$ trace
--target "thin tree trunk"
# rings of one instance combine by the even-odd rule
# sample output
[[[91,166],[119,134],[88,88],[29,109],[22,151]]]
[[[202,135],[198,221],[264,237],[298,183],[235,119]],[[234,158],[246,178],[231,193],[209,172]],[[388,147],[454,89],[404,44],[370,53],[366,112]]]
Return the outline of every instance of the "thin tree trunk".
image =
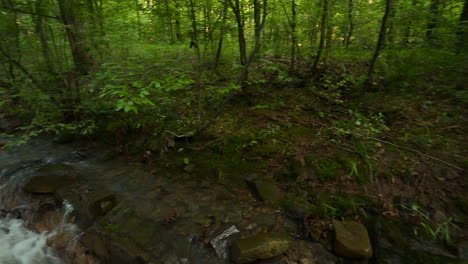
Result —
[[[457,31],[456,46],[456,53],[463,59],[460,61],[466,61],[468,58],[468,49],[467,45],[468,41],[468,0],[465,0],[463,9],[461,14],[459,22],[459,27]],[[456,89],[461,91],[466,90],[466,86],[468,73],[468,69],[465,64],[461,66],[463,67],[459,67],[459,72],[458,77],[456,83]]]
[[[220,59],[223,45],[223,41],[226,27],[227,15],[227,11],[228,5],[226,0],[224,3],[222,14],[222,23],[220,27],[220,30],[218,44],[214,61],[214,64],[213,69],[216,70],[219,64]]]
[[[290,38],[291,42],[290,55],[290,66],[289,70],[292,74],[295,70],[296,50],[297,45],[296,24],[297,15],[296,12],[296,4],[295,0],[291,0],[291,15],[290,17],[282,0],[280,3],[285,14],[289,25],[290,27],[290,34],[291,34]]]
[[[395,3],[393,3],[389,14],[388,28],[387,39],[387,44],[388,42],[390,46],[392,46],[394,42],[395,32],[395,14],[396,12],[395,7]],[[399,0],[393,0],[396,2]]]
[[[330,10],[333,6],[334,2],[333,0],[329,4],[326,21],[327,21],[326,25],[327,23],[326,41],[323,59],[323,61],[324,65],[327,61],[330,51],[332,47],[332,43],[333,29],[329,19]]]
[[[440,0],[431,0],[431,3],[429,8],[430,14],[429,21],[427,25],[426,38],[427,40],[432,42],[435,38],[435,36],[434,32],[436,29],[438,25],[438,18],[440,14],[439,13]]]
[[[165,4],[166,16],[167,20],[168,32],[169,40],[171,44],[174,43],[173,27],[172,20],[172,14],[170,6],[170,4],[169,0],[165,0]]]
[[[313,75],[316,75],[317,68],[320,60],[321,58],[322,50],[323,52],[325,42],[327,25],[328,2],[328,0],[323,0],[323,4],[322,11],[320,41],[318,51],[313,64],[312,69]]]
[[[240,58],[240,62],[243,67],[240,75],[239,82],[242,88],[246,88],[248,80],[249,71],[249,67],[252,62],[259,51],[261,46],[261,38],[263,30],[265,25],[267,14],[267,0],[263,0],[263,8],[257,7],[256,12],[254,9],[254,21],[258,14],[262,14],[260,19],[255,26],[255,43],[253,48],[248,57],[247,58],[246,42],[244,32],[244,21],[242,15],[242,11],[239,0],[233,0],[235,1],[229,0],[229,2],[236,18],[237,25],[238,31],[238,37]],[[257,4],[260,5],[260,3]]]
[[[376,62],[384,46],[385,42],[386,35],[388,22],[389,14],[391,12],[392,6],[392,0],[386,0],[386,6],[384,15],[382,19],[380,31],[376,47],[371,61],[369,67],[367,75],[367,84],[369,84],[372,80]]]
[[[182,41],[181,26],[180,18],[180,14],[179,12],[180,6],[178,0],[174,0],[175,4],[175,31],[176,37],[179,42]]]
[[[194,0],[189,0],[189,15],[191,20],[192,28],[192,40],[191,47],[194,47],[198,62],[200,62],[200,51],[199,47],[198,30],[197,21],[195,11],[195,7]]]
[[[138,0],[136,0],[134,1],[135,5],[135,9],[137,18],[137,28],[138,36],[138,40],[141,40],[142,35],[141,24],[140,12],[139,8],[139,4]]]
[[[236,19],[238,35],[239,54],[240,58],[240,63],[243,68],[246,68],[247,59],[246,46],[246,42],[244,34],[244,22],[242,18],[242,14],[239,0],[234,0],[234,2],[231,1],[233,0],[229,0],[232,9]],[[247,77],[242,74],[240,79],[240,83],[243,84],[247,81]]]
[[[354,27],[353,14],[354,5],[353,0],[348,0],[348,24],[347,33],[345,39],[345,47],[348,48],[350,44],[351,38],[353,34]]]
[[[35,18],[35,27],[36,33],[40,41],[41,47],[41,51],[43,55],[46,66],[49,73],[53,73],[55,72],[54,67],[52,60],[52,56],[51,55],[47,36],[44,30],[43,23],[43,18],[40,14],[44,13],[44,9],[42,5],[43,1],[42,0],[38,0],[35,6],[37,15]]]
[[[456,53],[459,54],[466,54],[468,47],[468,0],[465,0],[462,12],[460,15],[459,25],[458,27],[456,39]]]
[[[297,21],[296,2],[295,0],[291,0],[291,50],[291,59],[290,72],[293,73],[295,72],[296,55],[297,39],[296,29]]]

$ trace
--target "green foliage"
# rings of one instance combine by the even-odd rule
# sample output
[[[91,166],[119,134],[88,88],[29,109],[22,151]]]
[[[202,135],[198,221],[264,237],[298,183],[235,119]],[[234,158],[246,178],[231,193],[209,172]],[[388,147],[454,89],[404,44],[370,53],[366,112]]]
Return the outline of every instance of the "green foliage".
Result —
[[[351,215],[360,213],[360,209],[373,204],[366,198],[359,195],[342,194],[332,195],[331,193],[324,191],[320,191],[307,197],[290,196],[283,200],[282,207],[289,213],[293,207],[296,211],[299,208],[306,217],[335,218],[347,215]]]
[[[440,239],[450,243],[451,239],[451,228],[459,229],[460,228],[453,223],[453,218],[451,217],[441,223],[437,223],[431,220],[427,213],[424,212],[420,206],[416,205],[409,207],[401,205],[406,209],[414,211],[417,215],[421,217],[422,221],[419,222],[420,228],[414,227],[413,231],[415,235],[424,235],[429,237],[430,239],[435,240]]]
[[[349,120],[340,120],[336,122],[335,132],[338,136],[342,136],[351,135],[359,137],[375,136],[385,131],[388,131],[389,129],[386,125],[384,120],[384,116],[380,113],[371,115],[369,118],[360,113],[349,108],[348,112]]]

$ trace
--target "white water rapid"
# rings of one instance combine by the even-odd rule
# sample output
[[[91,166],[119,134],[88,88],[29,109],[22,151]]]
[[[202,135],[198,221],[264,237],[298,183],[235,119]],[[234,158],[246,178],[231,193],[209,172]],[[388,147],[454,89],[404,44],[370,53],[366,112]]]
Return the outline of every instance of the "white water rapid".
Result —
[[[63,263],[56,255],[53,249],[47,246],[47,238],[52,234],[47,234],[45,233],[39,234],[26,229],[22,220],[7,217],[0,220],[0,264],[59,264]]]

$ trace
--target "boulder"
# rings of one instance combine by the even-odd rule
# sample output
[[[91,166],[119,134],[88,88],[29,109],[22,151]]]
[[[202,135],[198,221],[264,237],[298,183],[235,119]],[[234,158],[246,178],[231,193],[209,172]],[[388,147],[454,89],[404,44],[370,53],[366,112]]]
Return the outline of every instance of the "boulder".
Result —
[[[351,221],[333,221],[333,224],[335,232],[335,253],[340,256],[351,258],[366,259],[372,257],[372,248],[368,233],[366,228],[361,224],[357,222]]]
[[[249,237],[235,241],[232,246],[231,251],[231,258],[234,263],[248,263],[257,260],[272,258],[281,254],[288,250],[293,242],[293,240],[287,233],[283,232],[279,232],[277,233],[262,233]]]
[[[66,164],[60,163],[50,163],[42,166],[35,171],[34,170],[32,177],[25,183],[24,190],[31,193],[39,193],[43,194],[48,193],[53,193],[62,188],[68,186],[72,185],[77,182],[78,173],[73,167]]]

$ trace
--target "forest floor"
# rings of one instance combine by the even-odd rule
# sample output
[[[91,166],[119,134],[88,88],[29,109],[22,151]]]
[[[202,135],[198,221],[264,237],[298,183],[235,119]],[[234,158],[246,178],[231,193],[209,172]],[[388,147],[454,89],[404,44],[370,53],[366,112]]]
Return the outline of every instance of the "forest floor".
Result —
[[[403,233],[388,249],[398,245],[397,253],[408,260],[390,263],[447,263],[442,258],[465,260],[468,246],[468,203],[467,194],[468,145],[464,136],[468,134],[466,123],[467,112],[462,101],[448,93],[443,94],[429,90],[405,88],[398,91],[379,83],[379,91],[360,93],[337,70],[311,85],[257,84],[231,100],[209,127],[192,137],[179,138],[168,133],[157,149],[145,150],[131,139],[150,137],[146,135],[129,135],[127,142],[120,142],[119,150],[130,149],[120,160],[144,169],[155,176],[153,180],[171,175],[163,181],[178,184],[173,193],[184,191],[186,197],[204,196],[197,202],[210,202],[206,207],[220,207],[220,215],[232,205],[226,203],[222,204],[212,192],[230,190],[233,195],[230,201],[238,207],[250,208],[243,222],[247,222],[264,212],[269,212],[267,218],[280,212],[282,219],[288,218],[297,223],[301,239],[319,241],[328,251],[332,251],[330,229],[333,219],[353,220],[365,223],[371,236],[383,233]],[[376,215],[397,224],[397,231],[373,230],[370,222]],[[435,241],[439,246],[426,246],[424,256],[411,258],[420,251],[421,244],[405,242],[416,239]],[[154,216],[168,220],[183,218],[183,211],[172,208],[168,213]],[[157,212],[140,205],[145,201],[153,207],[162,202],[135,198],[143,215]],[[150,188],[151,184],[145,182],[134,188],[141,197],[143,188]],[[378,254],[370,263],[383,263],[389,259]],[[211,183],[211,189],[207,190],[198,184],[199,180]],[[189,203],[183,198],[169,203]],[[203,192],[195,194],[198,185]],[[283,228],[276,225],[270,231]],[[212,113],[205,113],[209,116],[217,116]],[[372,245],[380,249],[383,245]],[[410,247],[411,253],[404,247]],[[188,212],[186,218],[192,217]]]
[[[425,92],[411,92],[403,93],[382,92],[368,93],[364,96],[354,96],[344,88],[313,87],[303,88],[276,87],[256,89],[250,93],[247,100],[242,99],[234,100],[212,126],[195,138],[184,141],[168,140],[167,147],[175,149],[162,160],[146,160],[148,171],[156,173],[159,168],[168,167],[187,174],[187,177],[205,177],[213,179],[222,184],[244,184],[252,179],[267,179],[275,182],[284,195],[280,205],[296,217],[304,218],[304,231],[314,236],[323,233],[317,229],[327,229],[327,225],[307,222],[312,219],[348,218],[365,218],[370,214],[382,214],[399,221],[418,223],[427,222],[427,228],[421,232],[440,238],[447,232],[429,232],[443,225],[448,225],[451,235],[465,240],[468,235],[466,227],[461,233],[455,226],[466,226],[468,208],[466,171],[468,167],[466,133],[466,111],[455,99]],[[303,208],[295,208],[299,202]],[[133,160],[142,160],[141,155]]]

